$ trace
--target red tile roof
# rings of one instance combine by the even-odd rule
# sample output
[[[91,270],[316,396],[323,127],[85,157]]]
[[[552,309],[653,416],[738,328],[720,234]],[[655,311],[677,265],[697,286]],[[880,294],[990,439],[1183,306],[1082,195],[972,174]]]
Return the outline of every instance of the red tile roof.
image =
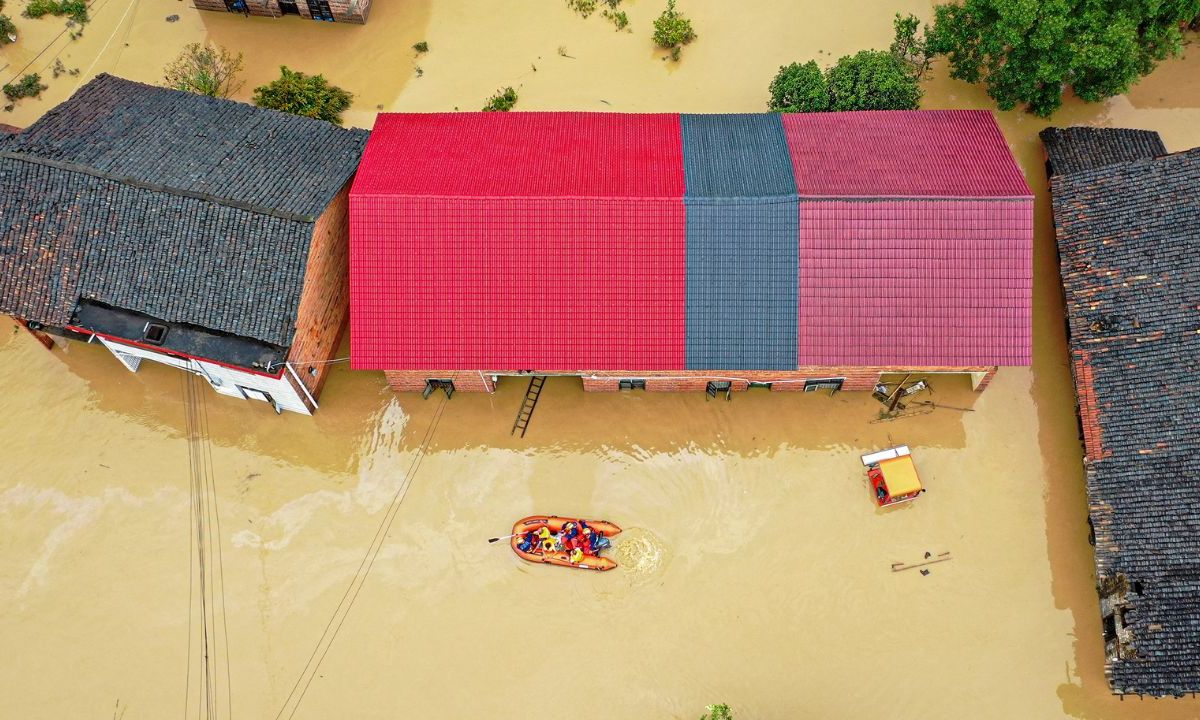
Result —
[[[981,110],[938,110],[930,111],[872,111],[783,115],[783,124],[791,151],[799,195],[806,196],[887,197],[1031,197],[1031,192],[990,112]]]
[[[1031,358],[1032,199],[1012,201],[961,201],[957,200],[875,201],[801,200],[799,335],[800,365],[847,366],[897,365],[919,367],[1005,365],[1029,365]]]
[[[479,197],[635,197],[680,198],[685,193],[679,115],[564,112],[512,113],[379,114],[353,190],[356,195]]]

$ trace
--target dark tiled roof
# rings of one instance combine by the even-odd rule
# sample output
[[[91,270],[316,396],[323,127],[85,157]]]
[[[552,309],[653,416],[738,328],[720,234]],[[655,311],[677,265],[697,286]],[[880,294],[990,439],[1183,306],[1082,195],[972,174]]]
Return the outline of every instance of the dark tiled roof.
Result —
[[[45,160],[85,167],[112,177],[215,197],[224,201],[313,219],[321,213],[355,170],[368,136],[365,131],[343,129],[326,122],[258,108],[247,104],[145,85],[102,73],[5,145],[4,150],[32,155]]]
[[[1131,129],[1075,126],[1066,128],[1048,127],[1039,134],[1046,150],[1052,175],[1068,174],[1096,168],[1111,164],[1151,158],[1166,154],[1166,148],[1157,132]]]
[[[1136,657],[1109,659],[1108,674],[1115,692],[1166,695],[1200,691],[1200,471],[1200,426],[1195,418],[1200,392],[1195,380],[1200,347],[1200,295],[1196,283],[1200,268],[1200,149],[1154,159],[1108,165],[1052,179],[1053,202],[1069,326],[1069,337],[1087,449],[1087,485],[1099,576],[1126,579],[1130,587],[1125,621]],[[1065,156],[1083,156],[1086,151],[1058,146]]]
[[[312,231],[312,224],[249,212],[206,201],[143,189],[101,178],[11,158],[1,158],[0,173],[0,311],[57,326],[68,324],[77,298],[91,299],[173,322],[187,323],[285,346],[290,346]]]
[[[22,133],[0,139],[0,310],[57,327],[68,324],[77,299],[88,299],[175,323],[185,323],[283,346],[290,346],[315,219],[353,175],[367,134],[234,102],[188,94],[101,75]]]

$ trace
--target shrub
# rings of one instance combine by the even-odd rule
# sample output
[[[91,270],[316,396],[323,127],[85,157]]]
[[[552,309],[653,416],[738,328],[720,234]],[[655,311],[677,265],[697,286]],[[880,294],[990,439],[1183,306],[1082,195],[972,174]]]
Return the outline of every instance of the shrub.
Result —
[[[300,72],[292,71],[285,66],[281,66],[281,77],[254,90],[253,101],[255,105],[338,124],[342,124],[341,113],[350,107],[353,95],[341,88],[331,84],[321,75],[310,76]]]
[[[235,78],[244,66],[241,52],[235,56],[222,47],[207,44],[191,43],[185,47],[178,57],[166,66],[164,73],[164,81],[168,87],[201,95],[226,98],[238,90],[244,84]]]
[[[14,23],[8,15],[0,15],[0,45],[6,45],[14,41],[17,35],[17,29]]]
[[[834,111],[861,110],[917,109],[923,92],[918,81],[903,61],[884,51],[864,50],[855,55],[841,58],[827,73],[826,80],[829,96],[829,109]]]
[[[23,13],[26,17],[33,18],[38,18],[48,14],[54,13],[58,8],[58,3],[54,0],[30,0],[26,8]]]
[[[597,0],[567,0],[568,7],[578,13],[585,18],[590,16],[595,10],[597,6]]]
[[[731,708],[725,704],[716,704],[707,706],[706,710],[706,714],[702,716],[701,720],[733,720]]]
[[[14,102],[20,99],[30,97],[37,97],[48,87],[41,84],[39,74],[25,74],[17,83],[4,85],[2,89],[7,99]]]
[[[658,47],[670,50],[672,59],[678,61],[683,46],[693,41],[697,37],[689,20],[678,12],[675,7],[675,0],[668,0],[667,8],[663,12],[653,23],[654,30],[652,38]]]
[[[424,40],[413,45],[412,49],[419,54],[427,53],[429,49],[428,43]]]
[[[629,25],[629,21],[627,15],[624,11],[615,11],[605,10],[602,14],[613,23],[617,31],[623,30]]]
[[[795,63],[782,67],[772,81],[769,88],[770,93],[769,110],[779,112],[819,112],[827,110],[829,105],[829,94],[825,75],[814,60],[802,65]]]
[[[518,93],[511,87],[505,87],[489,98],[482,110],[486,112],[506,112],[512,110],[518,99]]]
[[[56,0],[30,0],[24,12],[25,17],[36,18],[49,14],[57,16],[68,16],[78,24],[86,24],[89,20],[88,10],[85,0],[64,0],[60,3]]]

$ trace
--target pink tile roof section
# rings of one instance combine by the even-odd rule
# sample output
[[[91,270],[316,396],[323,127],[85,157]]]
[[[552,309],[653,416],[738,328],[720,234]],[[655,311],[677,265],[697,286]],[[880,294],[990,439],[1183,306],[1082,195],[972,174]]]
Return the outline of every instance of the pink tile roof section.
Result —
[[[352,191],[359,195],[478,197],[635,197],[682,198],[685,188],[679,115],[673,114],[635,114],[564,112],[502,113],[379,114]]]
[[[991,365],[1029,365],[1031,358],[1032,199],[1003,201],[916,200],[844,201],[819,200],[801,201],[799,344],[801,364],[844,366],[898,365],[916,367]]]
[[[799,194],[803,197],[1033,197],[991,113],[983,110],[933,110],[929,111],[887,111],[787,114],[782,119],[791,154]]]

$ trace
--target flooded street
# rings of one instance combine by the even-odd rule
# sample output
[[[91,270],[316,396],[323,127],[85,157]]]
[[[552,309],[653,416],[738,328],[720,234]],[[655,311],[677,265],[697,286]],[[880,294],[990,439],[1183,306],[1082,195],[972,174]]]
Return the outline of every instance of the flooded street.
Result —
[[[198,605],[181,374],[152,362],[129,374],[100,346],[75,343],[52,354],[0,317],[0,685],[6,718],[198,717],[200,618],[222,619],[215,702],[224,718],[507,718],[568,712],[584,718],[697,718],[707,703],[730,703],[738,720],[891,718],[909,720],[1016,718],[1179,719],[1200,717],[1200,700],[1118,700],[1108,692],[1046,182],[1037,132],[1049,123],[1017,112],[996,114],[1037,198],[1034,366],[1003,369],[980,396],[961,378],[931,378],[939,411],[877,423],[879,405],[866,394],[743,393],[726,402],[698,395],[582,394],[577,379],[551,379],[524,440],[509,436],[525,383],[502,380],[495,395],[396,396],[379,373],[335,370],[312,419],[207,393],[224,603],[204,612]],[[583,20],[557,0],[378,0],[366,27],[200,13],[181,1],[97,0],[83,38],[58,37],[62,20],[21,18],[11,2],[21,41],[3,50],[5,79],[61,62],[82,74],[50,79],[42,100],[25,101],[1,120],[25,127],[98,71],[152,83],[184,43],[209,39],[246,54],[243,99],[285,65],[326,76],[357,94],[346,123],[369,128],[376,111],[476,110],[499,86],[519,89],[518,109],[719,112],[763,111],[767,85],[778,65],[888,46],[895,11],[932,15],[925,2],[815,2],[679,0],[700,35],[675,66],[650,46],[648,25],[664,3],[627,0],[632,33],[619,33],[598,14]],[[1166,65],[1127,95],[1093,106],[1069,99],[1054,121],[1156,129],[1171,151],[1200,146],[1200,44]],[[604,518],[622,525],[615,572],[594,575],[524,564],[503,543],[487,544],[523,516],[545,513]],[[910,444],[928,491],[915,502],[886,512],[873,507],[858,455],[895,443]],[[981,89],[947,79],[944,63],[926,85],[925,107],[993,107]],[[953,555],[926,574],[890,571],[893,562],[919,562],[927,552]],[[417,59],[410,45],[425,40],[431,51]]]

